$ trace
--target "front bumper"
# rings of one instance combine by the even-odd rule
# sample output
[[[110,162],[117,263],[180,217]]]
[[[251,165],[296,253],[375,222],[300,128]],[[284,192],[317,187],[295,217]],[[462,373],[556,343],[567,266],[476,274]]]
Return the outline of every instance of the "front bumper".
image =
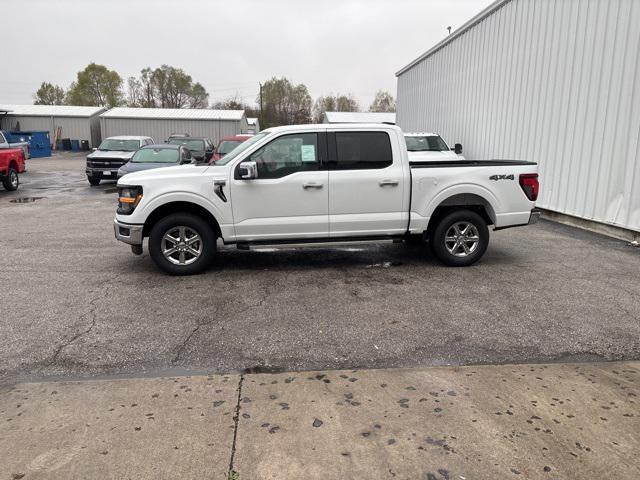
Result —
[[[109,175],[116,178],[119,167],[111,167],[113,168],[105,167],[106,168],[98,167],[85,167],[85,171],[88,176],[101,176]]]
[[[114,228],[115,238],[118,240],[131,245],[142,245],[143,241],[143,225],[133,225],[120,222],[116,219],[114,219]]]
[[[529,225],[537,223],[541,216],[542,212],[540,209],[534,208],[531,212],[530,218],[528,223]]]

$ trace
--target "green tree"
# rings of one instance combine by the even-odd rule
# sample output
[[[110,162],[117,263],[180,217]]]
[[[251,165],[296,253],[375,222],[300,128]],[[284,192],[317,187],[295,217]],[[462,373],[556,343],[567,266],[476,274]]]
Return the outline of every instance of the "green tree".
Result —
[[[91,63],[83,70],[78,72],[76,81],[71,84],[68,94],[68,102],[73,105],[103,106],[112,107],[123,104],[122,80],[118,73],[102,65]]]
[[[360,107],[358,101],[354,98],[352,94],[348,94],[346,95],[338,95],[336,98],[336,111],[343,112],[356,112],[360,111]]]
[[[304,84],[293,85],[287,78],[277,78],[273,77],[262,85],[262,99],[258,95],[257,102],[262,105],[262,111],[261,126],[267,127],[272,126],[311,123],[311,119],[312,99],[307,88]]]
[[[320,96],[316,101],[313,108],[313,119],[314,123],[322,123],[323,121],[324,113],[327,112],[336,111],[336,97],[331,95],[325,96]]]
[[[163,65],[153,70],[149,67],[144,68],[137,79],[129,79],[128,104],[148,108],[207,108],[209,95],[200,83],[194,83],[192,77],[180,69],[167,65]]]
[[[356,112],[360,110],[359,104],[352,94],[340,94],[336,95],[328,95],[319,97],[316,101],[313,108],[313,118],[315,123],[322,123],[325,112],[330,112],[334,111],[343,112]]]
[[[62,87],[47,82],[43,82],[34,96],[34,105],[65,105],[66,95]]]
[[[390,93],[382,90],[377,92],[375,97],[372,103],[369,108],[369,112],[396,112],[396,105],[394,97]]]

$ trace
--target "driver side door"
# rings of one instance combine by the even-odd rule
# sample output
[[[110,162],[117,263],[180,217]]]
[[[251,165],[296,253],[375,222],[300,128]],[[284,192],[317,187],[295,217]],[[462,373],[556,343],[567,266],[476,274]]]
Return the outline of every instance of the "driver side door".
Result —
[[[238,170],[242,162],[234,167],[231,182],[232,207],[236,237],[236,241],[259,241],[314,238],[327,238],[329,233],[328,212],[328,171],[326,167],[326,134],[322,132],[302,132],[279,136],[253,153],[243,161],[257,162],[257,178],[249,179],[241,179]]]

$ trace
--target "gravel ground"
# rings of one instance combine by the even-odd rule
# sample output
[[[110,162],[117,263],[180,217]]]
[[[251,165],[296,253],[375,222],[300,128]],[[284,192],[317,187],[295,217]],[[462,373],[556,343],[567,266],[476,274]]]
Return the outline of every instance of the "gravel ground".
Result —
[[[84,177],[84,156],[70,153],[49,159],[30,159],[18,193],[0,192],[0,246],[5,253],[0,278],[3,293],[0,320],[0,373],[7,380],[104,375],[135,375],[188,372],[278,371],[344,368],[371,368],[461,364],[640,359],[640,250],[624,242],[544,221],[530,227],[493,232],[491,244],[483,260],[473,267],[461,269],[444,268],[422,248],[389,243],[311,249],[267,248],[246,252],[224,247],[215,266],[200,276],[173,279],[156,271],[147,253],[138,258],[113,238],[112,221],[116,203],[114,182],[91,188]],[[15,204],[9,200],[24,197],[45,197],[31,203]]]

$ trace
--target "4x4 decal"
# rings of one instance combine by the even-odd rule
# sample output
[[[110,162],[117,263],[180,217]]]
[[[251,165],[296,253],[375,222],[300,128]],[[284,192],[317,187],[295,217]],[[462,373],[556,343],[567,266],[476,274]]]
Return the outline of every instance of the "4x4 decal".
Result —
[[[488,178],[491,180],[496,180],[494,181],[503,180],[514,180],[515,178],[513,174],[508,174],[510,175],[493,175]]]

